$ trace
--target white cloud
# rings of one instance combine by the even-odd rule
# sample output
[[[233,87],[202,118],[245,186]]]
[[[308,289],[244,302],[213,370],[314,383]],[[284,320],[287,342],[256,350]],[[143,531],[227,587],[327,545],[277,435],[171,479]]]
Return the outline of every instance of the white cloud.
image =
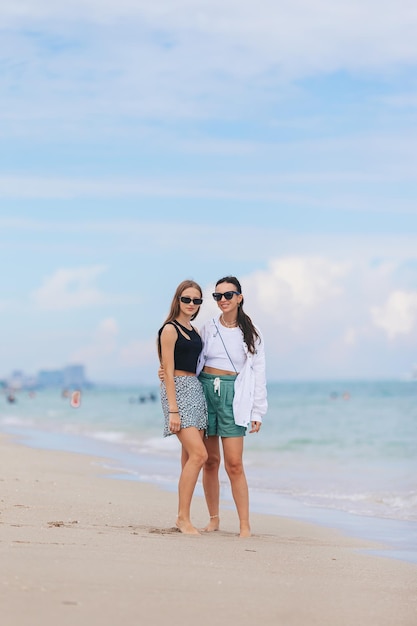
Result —
[[[158,365],[156,345],[155,340],[133,340],[124,344],[121,341],[121,332],[119,323],[112,316],[102,320],[91,334],[91,340],[87,343],[78,347],[71,353],[70,358],[71,362],[82,362],[85,366],[90,378],[94,381],[107,381],[152,383],[157,384],[157,373]]]
[[[131,367],[135,368],[149,366],[151,362],[156,364],[156,343],[154,339],[153,341],[147,340],[135,340],[120,348],[119,357],[120,364],[125,367]],[[156,368],[155,364],[153,373],[155,374]]]
[[[401,261],[373,264],[369,259],[358,258],[341,261],[329,256],[300,256],[277,257],[271,260],[267,269],[240,276],[245,298],[245,310],[261,329],[266,343],[267,361],[267,372],[269,380],[308,378],[329,378],[396,375],[406,374],[414,361],[417,348],[417,291],[401,289]],[[157,384],[157,357],[155,337],[122,340],[119,325],[114,318],[105,318],[92,334],[92,341],[72,352],[70,360],[84,363],[91,378],[98,381],[115,379]],[[219,309],[210,296],[214,286],[210,284],[203,290],[205,300],[203,308],[195,323],[198,328]],[[403,342],[399,343],[402,338],[407,338],[406,350]]]
[[[97,340],[100,341],[104,338],[109,337],[116,337],[119,333],[119,328],[117,323],[114,318],[106,318],[99,324],[96,335]]]
[[[412,291],[396,290],[389,294],[385,302],[382,306],[371,307],[371,313],[373,321],[376,327],[381,328],[386,334],[389,339],[394,339],[401,335],[410,335],[417,327],[417,291]]]
[[[105,368],[111,363],[113,363],[114,356],[117,350],[117,340],[119,333],[119,328],[115,319],[111,317],[102,320],[92,334],[91,342],[84,345],[76,349],[71,356],[71,361],[85,363],[88,371],[93,371],[99,367],[106,363]]]
[[[342,340],[346,345],[355,345],[357,342],[360,334],[356,328],[348,327],[346,330]]]
[[[257,303],[261,310],[264,318],[271,319],[277,324],[284,324],[297,329],[318,309],[324,306],[328,307],[333,299],[340,297],[343,292],[343,277],[349,272],[349,264],[335,262],[323,257],[297,257],[293,256],[275,259],[270,262],[267,270],[254,273],[245,279],[245,289]]]
[[[212,42],[211,54],[197,55],[200,66],[224,68],[225,73],[232,65],[236,73],[250,73],[263,70],[267,66],[300,72],[315,69],[329,71],[342,67],[386,67],[387,63],[410,62],[417,59],[414,34],[417,22],[414,0],[397,0],[395,7],[387,0],[354,0],[348,1],[320,0],[295,0],[291,3],[271,0],[260,0],[256,3],[245,0],[209,0],[198,2],[194,0],[157,0],[153,2],[124,0],[118,2],[99,0],[74,0],[70,3],[57,3],[50,0],[35,0],[17,3],[9,0],[2,3],[2,19],[8,26],[27,22],[34,23],[79,25],[80,20],[102,26],[114,23],[120,32],[120,43],[126,36],[129,24],[136,24],[129,34],[142,34],[145,29],[163,46],[182,51],[185,60],[190,46],[195,50],[195,45],[207,53],[207,43]],[[188,57],[188,64],[195,63],[195,54]]]
[[[313,256],[302,255],[272,259],[266,270],[241,277],[245,300],[245,309],[262,331],[266,342],[268,376],[272,379],[330,377],[380,375],[402,375],[411,367],[417,347],[417,292],[398,288],[404,277],[403,264],[401,260],[374,263],[369,256],[345,255],[345,261],[339,256]],[[408,280],[417,284],[417,275],[408,274]],[[399,337],[407,338],[407,346],[398,342]]]
[[[236,116],[237,106],[250,111],[257,104],[270,102],[272,89],[279,87],[280,96],[285,93],[284,84],[307,77],[344,71],[361,74],[365,72],[387,73],[402,65],[409,66],[417,62],[417,48],[414,35],[417,28],[415,5],[412,0],[398,0],[393,11],[391,2],[371,0],[334,1],[330,0],[297,0],[286,2],[237,0],[201,2],[174,0],[103,2],[96,0],[82,0],[65,3],[37,0],[16,3],[10,0],[2,3],[0,14],[7,37],[0,46],[0,56],[4,58],[4,85],[9,85],[2,112],[15,133],[19,133],[19,123],[26,122],[21,134],[39,132],[39,121],[46,120],[52,129],[57,124],[70,135],[95,129],[98,120],[105,116],[107,130],[118,122],[108,122],[124,114],[136,118],[181,119],[216,117],[221,113]]]
[[[190,222],[190,212],[186,210],[173,213],[170,208],[151,212],[147,208],[134,210],[131,219],[116,218],[117,208],[107,212],[103,209],[98,217],[86,215],[85,219],[73,220],[46,218],[14,218],[0,217],[0,231],[8,232],[13,241],[13,250],[23,241],[23,250],[39,250],[39,233],[50,235],[41,241],[42,251],[54,256],[58,249],[73,249],[74,242],[84,235],[88,237],[87,248],[102,251],[97,242],[103,239],[108,257],[117,259],[130,243],[129,236],[133,238],[135,254],[139,253],[147,243],[154,248],[161,245],[161,251],[177,246],[182,237],[188,237],[188,249],[194,252],[202,252],[201,242],[206,242],[211,255],[223,259],[226,266],[233,266],[234,262],[249,261],[255,266],[264,265],[269,258],[271,263],[284,258],[323,258],[328,262],[343,266],[347,263],[359,265],[362,271],[372,263],[372,275],[367,284],[367,290],[373,290],[375,281],[383,286],[401,266],[416,258],[417,237],[411,228],[407,234],[344,233],[342,228],[335,232],[296,232],[280,228],[281,216],[272,217],[268,208],[256,207],[253,224],[243,219],[237,229],[235,212],[225,211],[224,206],[214,206],[208,211],[196,211],[197,219]],[[231,238],[226,249],[222,238],[218,236],[218,224],[220,220],[228,227],[236,229],[236,236]],[[241,212],[242,217],[247,217],[247,213]],[[362,272],[362,280],[366,279]]]
[[[157,175],[122,177],[108,175],[105,180],[88,176],[84,177],[73,177],[14,174],[0,175],[0,190],[3,198],[30,199],[52,199],[97,198],[113,199],[126,198],[139,198],[204,199],[226,201],[234,200],[268,205],[274,203],[284,207],[295,207],[312,210],[347,211],[378,213],[405,212],[416,215],[417,207],[412,196],[399,191],[394,201],[386,189],[388,185],[404,186],[415,182],[415,148],[417,137],[408,131],[406,136],[362,136],[346,138],[339,137],[338,142],[319,140],[285,145],[286,158],[296,160],[301,157],[310,161],[309,169],[302,170],[303,165],[292,171],[286,171],[285,160],[282,156],[283,146],[257,143],[251,159],[266,158],[279,164],[280,171],[266,174],[255,170],[251,174],[211,172],[201,171],[192,175],[163,173]],[[369,163],[364,170],[362,162],[350,168],[339,161],[340,154],[360,154]],[[318,153],[325,165],[316,166],[310,163]]]
[[[360,247],[354,240],[334,241],[334,248],[318,255],[316,250],[327,246],[316,242],[315,253],[307,252],[307,241],[299,241],[296,254],[274,255],[264,270],[240,275],[245,297],[245,309],[262,331],[266,342],[268,375],[270,379],[379,375],[390,375],[406,372],[414,362],[417,349],[417,268],[415,253],[415,240],[398,240],[394,249],[394,240],[380,240],[379,247],[373,248],[365,238]],[[120,310],[121,319],[109,307],[113,304],[96,287],[95,282],[103,270],[101,265],[83,269],[82,280],[76,271],[58,271],[46,280],[35,300],[39,309],[52,312],[50,316],[34,315],[36,325],[42,318],[44,327],[40,343],[46,347],[41,361],[58,363],[82,362],[93,381],[113,380],[156,383],[157,357],[154,333],[155,326],[154,311],[139,307],[136,300]],[[90,321],[77,315],[74,327],[60,329],[60,315],[56,315],[58,300],[63,310],[99,302],[101,297],[106,306],[98,311],[97,325],[91,330]],[[254,241],[262,242],[262,248],[285,249],[273,231],[267,241],[267,231],[256,231],[252,226],[245,235],[240,228],[237,236],[240,245],[249,253]],[[211,297],[213,286],[205,279],[203,310],[196,320],[197,326],[218,309]],[[160,291],[165,294],[172,277],[166,280],[162,273],[158,282]],[[6,368],[11,354],[16,358],[14,347],[5,345]],[[211,261],[205,277],[213,274],[214,257],[210,248]],[[247,259],[237,263],[234,258],[232,267],[248,267]],[[141,319],[136,331],[131,315],[136,320],[140,310]],[[108,230],[110,224],[103,221],[102,227]],[[51,334],[61,340],[48,340]],[[208,239],[207,229],[200,226]]]
[[[32,297],[37,308],[47,311],[62,311],[72,309],[83,308],[98,305],[103,303],[105,299],[104,295],[94,284],[95,280],[105,271],[105,267],[101,266],[92,266],[73,269],[58,269],[50,276],[44,279],[42,286],[33,292]]]

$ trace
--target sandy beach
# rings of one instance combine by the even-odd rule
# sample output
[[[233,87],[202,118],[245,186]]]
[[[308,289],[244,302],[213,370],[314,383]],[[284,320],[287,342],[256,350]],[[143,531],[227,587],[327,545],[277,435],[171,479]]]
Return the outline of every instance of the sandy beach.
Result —
[[[238,539],[236,513],[232,510],[222,511],[221,531],[196,537],[184,536],[174,530],[176,495],[137,481],[113,479],[103,465],[105,460],[76,454],[32,449],[0,435],[1,474],[0,533],[1,569],[0,605],[2,626],[133,625],[222,625],[345,626],[414,626],[417,622],[417,566],[397,560],[368,554],[380,546],[342,535],[337,531],[276,516],[252,515],[253,536],[248,539]],[[193,519],[199,528],[206,522],[205,504],[201,498],[194,498]]]

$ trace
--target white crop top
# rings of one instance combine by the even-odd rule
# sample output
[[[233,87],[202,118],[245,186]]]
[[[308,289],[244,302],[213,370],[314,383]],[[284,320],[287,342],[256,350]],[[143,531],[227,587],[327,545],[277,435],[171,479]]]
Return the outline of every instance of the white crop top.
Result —
[[[240,328],[230,328],[220,327],[221,338],[218,332],[215,337],[216,341],[213,341],[210,347],[210,352],[206,357],[205,365],[219,370],[234,371],[234,368],[238,374],[243,367],[246,360],[246,356],[243,345],[243,336]],[[230,357],[230,360],[227,354],[223,342]]]

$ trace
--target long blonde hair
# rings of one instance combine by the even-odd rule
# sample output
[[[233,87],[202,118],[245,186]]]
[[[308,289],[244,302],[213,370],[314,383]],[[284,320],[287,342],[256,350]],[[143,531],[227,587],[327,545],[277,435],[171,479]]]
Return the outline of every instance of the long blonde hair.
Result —
[[[201,298],[202,296],[202,290],[199,284],[192,280],[188,279],[181,282],[178,286],[173,297],[171,304],[169,313],[162,326],[158,334],[157,344],[158,350],[158,355],[161,362],[161,357],[160,334],[163,328],[166,324],[175,320],[178,316],[180,312],[180,298],[185,289],[194,288],[199,291]],[[197,316],[200,310],[200,305],[191,318],[193,321]]]

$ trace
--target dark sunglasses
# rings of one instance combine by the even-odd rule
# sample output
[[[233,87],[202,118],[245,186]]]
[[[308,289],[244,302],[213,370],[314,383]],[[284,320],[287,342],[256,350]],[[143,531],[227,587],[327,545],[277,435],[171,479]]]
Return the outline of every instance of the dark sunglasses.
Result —
[[[192,302],[195,305],[201,305],[203,301],[203,299],[201,298],[193,298],[184,296],[180,296],[180,298],[179,298],[182,303],[189,304]]]
[[[215,291],[212,295],[215,301],[219,302],[222,298],[223,296],[226,300],[230,300],[232,299],[234,295],[241,295],[239,292],[235,291],[228,291],[224,293],[216,292]]]

